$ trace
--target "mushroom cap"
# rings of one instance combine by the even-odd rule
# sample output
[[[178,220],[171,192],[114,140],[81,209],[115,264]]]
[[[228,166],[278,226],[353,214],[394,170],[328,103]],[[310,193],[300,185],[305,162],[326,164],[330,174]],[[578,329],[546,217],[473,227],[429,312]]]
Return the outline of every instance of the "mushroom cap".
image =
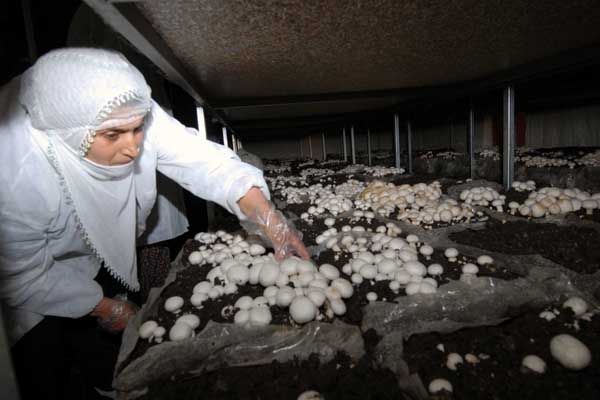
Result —
[[[598,208],[598,203],[594,200],[589,199],[587,200],[582,201],[582,207],[586,209],[594,209]]]
[[[424,245],[420,247],[419,251],[422,255],[429,256],[433,253],[433,249],[431,246],[427,245]]]
[[[448,248],[444,251],[444,255],[448,258],[452,258],[458,256],[458,250],[454,248]]]
[[[477,258],[477,263],[480,265],[492,264],[493,262],[493,258],[488,255],[482,255]]]

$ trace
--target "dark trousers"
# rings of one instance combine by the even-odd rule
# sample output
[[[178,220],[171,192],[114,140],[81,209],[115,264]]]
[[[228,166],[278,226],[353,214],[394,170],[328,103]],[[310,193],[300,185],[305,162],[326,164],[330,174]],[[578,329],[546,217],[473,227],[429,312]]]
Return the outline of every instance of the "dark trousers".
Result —
[[[70,400],[107,399],[96,392],[95,388],[111,392],[113,374],[121,342],[121,334],[111,334],[101,329],[94,317],[87,316],[78,319],[50,316],[46,316],[41,322],[23,336],[11,349],[13,362],[22,400]],[[95,279],[102,288],[105,297],[114,297],[119,294],[127,293],[129,300],[139,305],[139,301],[134,294],[130,293],[102,267]]]
[[[116,362],[120,344],[121,336],[108,333],[99,328],[94,318],[88,317],[73,319],[49,316],[24,335],[12,348],[12,356],[22,400],[37,399],[62,399],[105,399],[94,388],[110,391],[114,367]]]

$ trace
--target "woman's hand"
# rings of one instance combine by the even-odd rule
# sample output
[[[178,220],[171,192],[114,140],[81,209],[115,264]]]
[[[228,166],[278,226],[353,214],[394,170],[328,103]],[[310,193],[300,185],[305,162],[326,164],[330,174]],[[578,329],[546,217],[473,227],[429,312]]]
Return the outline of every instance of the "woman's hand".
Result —
[[[254,187],[249,190],[245,196],[240,199],[238,203],[242,212],[247,216],[249,220],[257,224],[264,235],[272,243],[276,260],[280,261],[290,256],[294,253],[304,259],[309,259],[310,255],[303,243],[298,232],[294,229],[281,212],[276,209],[273,204],[266,199],[260,189]]]
[[[100,326],[107,331],[113,333],[117,333],[124,330],[130,318],[134,316],[137,312],[139,308],[129,301],[104,297],[102,299],[90,314],[92,316],[96,316]]]

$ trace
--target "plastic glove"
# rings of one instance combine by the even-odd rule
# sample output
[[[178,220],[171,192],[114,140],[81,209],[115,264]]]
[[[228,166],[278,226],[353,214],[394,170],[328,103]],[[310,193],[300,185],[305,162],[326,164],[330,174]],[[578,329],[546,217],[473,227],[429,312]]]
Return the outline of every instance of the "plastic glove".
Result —
[[[242,226],[250,233],[257,234],[266,239],[272,244],[274,251],[276,260],[280,261],[290,256],[294,253],[304,259],[309,259],[310,255],[308,252],[301,239],[301,235],[272,203],[267,200],[258,188],[252,187],[238,203],[243,213],[248,217],[248,221],[242,221]]]
[[[272,243],[276,260],[280,261],[295,254],[304,259],[309,259],[310,256],[301,239],[301,235],[289,222],[280,211],[275,208],[273,204],[269,203],[270,207],[261,213],[257,213],[255,222],[261,230],[264,235]]]
[[[105,330],[111,333],[118,333],[125,329],[130,318],[134,316],[138,311],[138,307],[134,304],[126,300],[118,298],[110,298],[104,297],[91,313],[92,316],[96,316],[99,325]]]

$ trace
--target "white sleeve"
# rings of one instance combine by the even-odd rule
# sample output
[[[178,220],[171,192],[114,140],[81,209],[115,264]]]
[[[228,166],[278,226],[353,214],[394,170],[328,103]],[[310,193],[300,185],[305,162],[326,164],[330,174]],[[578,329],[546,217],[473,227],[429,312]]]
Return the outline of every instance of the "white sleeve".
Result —
[[[0,297],[5,304],[13,309],[26,311],[42,315],[51,315],[77,318],[90,313],[103,296],[102,288],[94,281],[85,265],[79,265],[92,258],[83,257],[76,259],[55,259],[50,249],[56,245],[64,247],[73,239],[67,236],[60,239],[56,237],[64,233],[49,225],[44,230],[37,224],[28,223],[26,218],[18,218],[2,213],[2,225],[0,231]],[[64,242],[59,244],[56,240]]]
[[[259,169],[241,161],[235,153],[226,147],[186,132],[186,127],[170,116],[154,102],[151,117],[146,128],[146,135],[157,153],[157,169],[195,195],[204,199],[218,203],[241,220],[247,219],[241,211],[237,203],[252,187],[258,187],[269,200],[270,195],[262,173]]]

